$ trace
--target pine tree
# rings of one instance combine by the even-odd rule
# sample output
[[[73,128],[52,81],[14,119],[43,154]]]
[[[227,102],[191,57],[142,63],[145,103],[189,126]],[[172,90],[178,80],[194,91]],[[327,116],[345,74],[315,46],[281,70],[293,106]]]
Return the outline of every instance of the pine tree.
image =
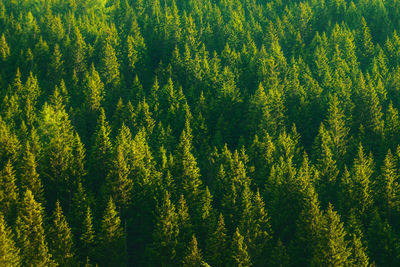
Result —
[[[50,60],[47,76],[52,82],[52,86],[53,85],[59,84],[65,73],[64,68],[64,62],[62,57],[63,57],[58,44],[54,45],[54,50]]]
[[[182,263],[184,267],[185,266],[192,267],[197,267],[204,266],[205,264],[203,261],[201,252],[197,245],[197,240],[195,236],[193,234],[192,240],[191,240],[187,249],[187,251]]]
[[[197,160],[192,153],[192,137],[190,129],[183,130],[180,140],[176,153],[176,173],[177,181],[180,187],[179,189],[181,190],[190,204],[191,205],[195,204],[199,199],[198,199],[202,183],[202,181],[200,178],[200,170],[197,164]],[[190,209],[193,210],[194,206],[189,206]]]
[[[9,125],[0,117],[0,162],[1,166],[4,166],[10,159],[11,163],[14,163],[17,159],[19,154],[20,146],[20,142],[16,134],[10,129],[10,125]]]
[[[368,158],[365,154],[362,146],[360,143],[358,150],[358,154],[354,162],[350,181],[350,185],[348,186],[349,194],[347,201],[350,201],[351,205],[355,208],[362,214],[372,205],[373,200],[372,198],[370,181],[373,171],[373,160],[371,154]]]
[[[165,192],[164,198],[157,208],[157,219],[153,234],[153,242],[151,250],[152,259],[155,265],[162,266],[170,266],[174,264],[176,256],[176,249],[178,242],[179,227],[178,220],[178,216],[175,210],[175,205],[171,202],[169,193]]]
[[[365,66],[369,65],[370,59],[373,58],[374,50],[374,45],[372,41],[372,38],[369,27],[368,27],[366,22],[364,18],[361,19],[362,24],[362,28],[360,31],[360,35],[361,49],[360,54],[361,52],[361,65]]]
[[[88,105],[89,111],[98,111],[100,108],[103,101],[104,95],[105,94],[104,90],[104,86],[101,80],[99,75],[94,66],[94,64],[92,64],[89,72],[87,73],[85,81],[86,81],[85,95],[86,99],[85,104]]]
[[[216,217],[215,210],[214,210],[212,205],[213,197],[210,192],[208,187],[206,187],[206,189],[204,193],[203,194],[201,201],[201,207],[200,218],[195,218],[195,223],[197,220],[197,226],[200,243],[202,245],[205,243],[207,236],[213,233],[216,223],[217,218]]]
[[[115,201],[116,205],[119,210],[126,210],[131,200],[131,193],[133,185],[133,181],[130,177],[130,167],[128,164],[128,160],[124,154],[124,149],[121,144],[117,149],[117,157],[114,162],[113,167],[106,179],[106,188],[110,195]]]
[[[74,153],[74,141],[76,141],[76,137],[68,115],[65,109],[65,100],[56,87],[50,99],[52,104],[44,104],[40,119],[40,132],[42,137],[44,149],[41,164],[41,170],[40,174],[46,187],[47,196],[48,203],[55,203],[58,198],[64,205],[68,205],[72,195],[71,191],[75,181],[78,177],[73,176],[76,166],[74,163],[76,159]]]
[[[319,171],[318,190],[321,202],[324,207],[327,206],[328,202],[336,200],[337,184],[337,178],[339,174],[336,162],[333,157],[333,154],[331,149],[332,143],[332,139],[328,132],[325,129],[322,123],[321,125],[318,136],[321,147],[314,150],[321,155],[318,155],[317,167]]]
[[[144,39],[140,33],[140,29],[136,20],[132,20],[132,27],[131,29],[132,35],[129,35],[126,42],[127,42],[127,56],[129,64],[129,66],[132,71],[135,70],[136,65],[143,59],[146,49],[146,45]]]
[[[17,203],[19,195],[18,190],[16,183],[15,171],[14,170],[10,160],[9,160],[0,174],[0,211],[8,220],[14,217]]]
[[[384,266],[395,266],[399,264],[399,259],[395,256],[397,253],[396,243],[397,241],[395,235],[393,232],[391,225],[376,212],[373,212],[370,224],[366,232],[368,240],[368,249],[371,259],[375,261],[377,265]]]
[[[113,47],[110,41],[106,41],[103,48],[102,69],[102,73],[106,85],[110,85],[114,87],[119,85],[120,81],[120,70],[119,72],[120,64],[118,63],[118,59],[116,55],[116,52]]]
[[[304,266],[311,265],[312,258],[317,249],[321,236],[321,230],[323,226],[323,215],[321,211],[317,195],[313,187],[310,184],[307,190],[306,201],[305,201],[303,209],[300,214],[297,223],[296,231],[294,239],[291,245],[291,251],[290,255],[294,265],[299,266]]]
[[[107,204],[102,220],[101,225],[101,229],[99,235],[98,257],[100,262],[105,266],[127,266],[126,241],[125,242],[126,237],[122,226],[121,221],[112,198],[110,198]]]
[[[346,154],[347,150],[349,129],[347,126],[346,116],[345,118],[344,112],[340,106],[339,98],[335,95],[330,101],[327,115],[326,124],[327,129],[330,135],[332,144],[330,144],[330,148],[332,151],[334,159],[338,162],[342,164],[343,162],[343,158]]]
[[[180,199],[179,199],[177,208],[178,222],[179,232],[177,248],[177,257],[179,260],[183,258],[184,258],[185,249],[188,243],[189,243],[193,233],[193,227],[191,223],[190,218],[189,212],[185,199],[183,195],[181,195]]]
[[[3,33],[0,39],[0,57],[2,61],[8,60],[7,59],[10,55],[10,49],[6,41],[6,39],[4,33]]]
[[[20,167],[21,172],[20,177],[20,181],[22,189],[26,191],[27,189],[31,190],[37,201],[38,201],[44,204],[44,195],[43,188],[41,180],[37,171],[38,166],[35,155],[32,151],[32,149],[29,142],[26,142],[26,149],[23,155],[22,163]]]
[[[22,265],[21,264],[20,249],[17,248],[14,240],[14,236],[11,230],[8,226],[3,216],[0,212],[0,265],[3,266],[17,267]]]
[[[395,159],[390,150],[389,150],[385,158],[383,165],[381,169],[381,175],[378,176],[375,182],[375,188],[374,192],[376,197],[375,198],[381,210],[386,216],[390,221],[392,218],[393,212],[398,212],[400,207],[400,190],[398,168],[397,170]]]
[[[209,235],[207,242],[206,249],[207,253],[206,254],[206,258],[209,263],[213,266],[225,266],[226,262],[224,259],[228,252],[228,244],[225,225],[223,216],[224,215],[220,214],[216,228],[213,234]]]
[[[248,245],[248,250],[254,264],[254,265],[261,266],[267,264],[268,251],[271,246],[271,241],[273,234],[271,227],[269,215],[267,213],[264,202],[260,195],[259,191],[258,189],[255,195],[254,193],[251,215],[249,219],[251,224],[250,231],[247,235]]]
[[[311,264],[313,266],[346,266],[348,259],[351,254],[351,251],[348,247],[348,243],[346,240],[346,233],[343,227],[343,223],[340,221],[340,217],[333,209],[333,207],[330,203],[325,215],[324,222],[325,225],[321,233],[321,238],[316,248],[315,253],[312,259]]]
[[[385,132],[386,145],[392,149],[394,149],[397,144],[397,140],[396,138],[400,133],[400,121],[398,111],[393,105],[391,101],[386,111],[385,128],[384,126]]]
[[[45,234],[43,226],[43,209],[40,203],[36,202],[31,191],[27,190],[24,195],[21,205],[18,210],[18,216],[15,225],[16,237],[18,246],[21,248],[22,261],[22,265],[31,266],[51,266],[56,265],[52,259],[48,249],[47,243],[45,239]]]
[[[290,264],[290,259],[286,248],[282,242],[280,241],[282,240],[278,240],[276,245],[274,247],[270,254],[271,254],[270,258],[268,260],[269,265],[272,266],[282,267],[291,265]]]
[[[98,192],[98,184],[102,185],[105,182],[106,176],[112,165],[112,155],[113,147],[110,139],[111,129],[106,119],[105,113],[104,109],[100,108],[100,114],[98,118],[96,130],[93,136],[93,143],[92,147],[90,151],[89,163],[90,169],[89,184],[91,188],[94,188],[96,193]]]
[[[366,249],[365,249],[361,240],[356,234],[352,234],[351,245],[351,254],[349,258],[349,262],[354,266],[366,267],[369,266],[369,258]]]
[[[51,253],[53,258],[59,266],[71,266],[74,262],[74,248],[73,239],[72,235],[71,230],[61,208],[59,201],[57,201],[55,209],[53,215],[53,223],[48,231],[49,243],[49,249]]]
[[[244,242],[244,238],[240,233],[238,228],[236,228],[236,230],[233,236],[233,238],[231,248],[231,262],[232,266],[236,266],[240,267],[251,266],[252,264],[250,258],[247,251],[247,247],[245,243]]]
[[[82,233],[80,237],[80,243],[79,241],[80,247],[79,254],[84,258],[94,258],[95,255],[94,252],[96,244],[95,233],[93,227],[93,220],[90,207],[88,206],[86,211],[86,215],[83,222],[82,229]]]

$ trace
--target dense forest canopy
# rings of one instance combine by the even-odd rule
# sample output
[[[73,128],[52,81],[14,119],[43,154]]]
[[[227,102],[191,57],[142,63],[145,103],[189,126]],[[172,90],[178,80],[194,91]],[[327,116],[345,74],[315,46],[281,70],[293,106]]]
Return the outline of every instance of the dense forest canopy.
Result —
[[[336,266],[400,266],[400,0],[74,0],[0,0],[0,266]]]

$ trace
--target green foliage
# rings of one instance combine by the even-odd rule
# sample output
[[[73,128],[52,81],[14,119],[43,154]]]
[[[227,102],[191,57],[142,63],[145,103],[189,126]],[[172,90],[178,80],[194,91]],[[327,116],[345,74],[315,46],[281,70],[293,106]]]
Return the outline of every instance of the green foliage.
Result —
[[[62,210],[59,202],[56,203],[56,208],[53,214],[53,223],[48,231],[49,249],[51,253],[53,258],[59,266],[69,266],[73,264],[74,256],[73,240],[72,236],[71,231]]]
[[[19,208],[15,226],[17,244],[21,249],[22,261],[22,265],[31,266],[54,266],[56,265],[52,258],[47,245],[43,223],[43,209],[40,203],[36,202],[31,191],[27,190],[24,195],[21,205]]]
[[[0,265],[4,266],[8,266],[12,267],[21,266],[20,249],[17,248],[14,240],[14,236],[11,230],[8,226],[2,214],[0,214],[0,255],[1,253],[0,261]]]
[[[236,266],[398,266],[400,257],[400,200],[399,195],[400,141],[399,137],[400,73],[399,0],[266,1],[254,0],[211,1],[141,0],[65,0],[0,0],[0,192],[0,250],[0,265],[53,266],[96,266]]]
[[[98,257],[101,262],[106,266],[126,266],[126,247],[125,234],[118,212],[116,211],[116,207],[111,197],[107,204],[103,217],[101,224],[101,227],[99,235],[99,246]],[[91,237],[89,236],[86,242],[89,241]],[[90,226],[87,226],[89,229],[85,230],[90,231]]]

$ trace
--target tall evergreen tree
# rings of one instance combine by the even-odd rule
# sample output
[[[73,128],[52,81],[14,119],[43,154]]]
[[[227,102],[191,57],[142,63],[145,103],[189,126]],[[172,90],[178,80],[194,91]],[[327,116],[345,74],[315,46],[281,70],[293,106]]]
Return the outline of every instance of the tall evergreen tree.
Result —
[[[193,267],[204,266],[205,264],[202,259],[202,254],[197,245],[197,241],[195,236],[193,235],[192,239],[189,244],[187,250],[186,254],[182,262],[183,266],[188,266]]]
[[[15,216],[16,207],[19,196],[18,189],[16,183],[16,179],[15,172],[11,163],[11,161],[8,161],[4,168],[1,172],[0,177],[0,212],[5,215],[8,220]]]
[[[106,266],[126,266],[127,264],[126,237],[118,212],[116,211],[116,207],[111,197],[107,204],[102,220],[101,225],[101,229],[99,235],[98,257],[100,262]]]
[[[223,216],[221,213],[219,216],[218,223],[215,230],[213,234],[209,235],[207,242],[206,249],[207,247],[206,253],[206,257],[208,262],[213,266],[223,266],[227,263],[224,260],[224,255],[228,255],[229,251],[225,225]]]
[[[175,205],[171,202],[169,193],[165,192],[162,203],[158,205],[157,210],[157,221],[154,229],[153,236],[153,242],[152,246],[150,250],[155,265],[168,266],[174,265],[176,256],[176,248],[178,241],[179,227],[178,220],[178,216],[176,212]]]
[[[27,190],[24,195],[23,199],[18,211],[17,219],[15,225],[16,237],[19,248],[21,248],[22,261],[22,265],[31,266],[54,266],[56,265],[52,258],[47,245],[43,223],[43,209],[40,203],[36,202],[31,191]]]
[[[48,231],[49,245],[49,249],[55,262],[60,266],[69,266],[74,264],[74,248],[73,239],[70,228],[61,208],[60,204],[57,200],[56,207],[53,213],[53,223]]]
[[[351,254],[348,244],[346,240],[346,233],[340,220],[340,216],[333,210],[333,206],[330,204],[326,212],[324,220],[325,225],[321,234],[321,239],[319,243],[316,248],[314,256],[312,259],[311,264],[317,266],[346,266],[348,259]]]
[[[231,248],[231,253],[232,257],[231,262],[232,266],[238,266],[242,267],[247,266],[251,266],[252,264],[250,258],[247,251],[247,247],[245,243],[244,242],[244,238],[240,233],[238,228],[237,228],[233,236],[233,238]]]
[[[14,267],[21,266],[21,261],[20,250],[16,245],[14,240],[14,236],[12,232],[11,228],[9,228],[2,214],[0,214],[0,265]]]

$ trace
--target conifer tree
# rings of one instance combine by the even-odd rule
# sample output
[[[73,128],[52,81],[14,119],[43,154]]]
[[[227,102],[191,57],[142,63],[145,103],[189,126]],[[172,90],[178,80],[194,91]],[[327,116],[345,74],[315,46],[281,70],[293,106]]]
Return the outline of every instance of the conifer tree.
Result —
[[[21,250],[22,261],[22,265],[31,266],[56,266],[49,252],[47,243],[45,239],[45,234],[43,224],[43,209],[40,203],[36,202],[31,191],[27,190],[24,195],[22,202],[18,210],[18,216],[15,225],[16,237],[18,246]]]
[[[86,99],[85,104],[89,105],[88,107],[90,111],[95,111],[99,110],[103,101],[104,95],[104,86],[101,80],[99,75],[94,66],[94,64],[92,64],[90,70],[86,76],[86,86],[85,95]]]
[[[319,171],[318,191],[322,205],[326,206],[329,201],[336,201],[337,183],[337,178],[339,174],[339,171],[331,149],[332,145],[332,139],[329,134],[324,127],[322,123],[321,125],[319,133],[319,138],[321,143],[321,147],[315,149],[316,153],[320,153],[318,160],[317,167]]]
[[[120,70],[119,72],[120,64],[118,63],[118,59],[116,55],[116,52],[113,47],[109,40],[105,42],[103,49],[102,68],[102,72],[104,79],[106,85],[110,85],[114,87],[119,85],[120,81]]]
[[[0,174],[0,212],[9,220],[15,216],[15,211],[17,203],[19,196],[18,189],[16,183],[16,179],[15,172],[12,165],[10,160],[9,160]]]
[[[98,117],[96,130],[93,136],[93,142],[89,157],[90,175],[91,179],[89,181],[90,186],[95,189],[96,193],[96,184],[103,184],[106,178],[108,172],[112,165],[112,155],[113,147],[110,139],[111,129],[106,119],[105,112],[101,107],[99,117]]]
[[[286,248],[282,242],[280,241],[282,240],[278,240],[276,245],[274,247],[270,254],[270,258],[268,259],[268,263],[272,266],[277,266],[282,267],[291,265],[290,264],[290,259]]]
[[[360,143],[358,150],[358,154],[354,162],[350,182],[348,186],[349,194],[347,201],[349,201],[361,214],[367,210],[372,204],[373,200],[372,198],[370,181],[373,171],[373,160],[371,154],[368,158],[365,154],[362,146]]]
[[[192,136],[189,128],[184,129],[180,138],[180,142],[178,146],[176,154],[176,175],[180,188],[186,197],[186,198],[191,205],[195,204],[198,200],[199,194],[201,189],[202,181],[200,178],[200,171],[196,159],[192,153]],[[193,210],[193,206],[189,206],[192,210]]]
[[[376,197],[377,204],[381,207],[382,211],[387,217],[390,221],[392,218],[393,212],[398,212],[400,207],[400,190],[398,168],[397,170],[395,159],[390,150],[389,150],[386,156],[382,167],[381,174],[375,182],[374,192]]]
[[[197,245],[197,240],[195,236],[193,235],[192,239],[189,244],[187,250],[186,254],[182,262],[183,266],[194,267],[205,266],[205,262],[204,264],[202,257],[202,254],[200,250]]]
[[[372,41],[372,38],[369,27],[367,25],[366,21],[363,17],[361,20],[362,26],[361,24],[362,28],[359,34],[360,34],[361,50],[361,60],[362,58],[361,65],[367,66],[369,62],[369,61],[372,57],[374,53],[374,45]]]
[[[123,147],[119,146],[117,149],[117,158],[115,159],[113,168],[110,172],[106,179],[106,188],[112,198],[115,199],[116,206],[120,209],[126,209],[130,203],[131,199],[131,194],[133,183],[132,179],[130,177],[130,169],[125,155],[124,154]]]
[[[349,262],[354,266],[359,266],[364,267],[369,266],[369,258],[366,250],[360,238],[355,234],[353,234],[352,237],[350,246],[351,248],[351,254],[349,258]]]
[[[0,38],[0,57],[3,62],[10,56],[10,49],[6,41],[6,39],[4,34],[4,32]]]
[[[236,230],[233,236],[231,248],[231,253],[232,257],[231,262],[232,266],[236,266],[240,267],[251,266],[252,264],[250,258],[247,251],[247,247],[245,243],[244,242],[244,238],[240,233],[238,228],[236,228]]]
[[[14,236],[11,229],[8,226],[5,220],[3,215],[0,213],[0,264],[1,266],[5,266],[16,267],[21,266],[21,262],[20,249],[16,247],[15,241],[14,240]]]
[[[107,204],[102,220],[101,225],[101,229],[99,235],[99,240],[98,253],[99,261],[106,266],[127,266],[126,238],[125,234],[118,212],[116,211],[116,207],[111,197]]]
[[[347,150],[349,129],[346,124],[346,118],[340,104],[338,97],[335,95],[329,103],[328,113],[326,121],[326,125],[332,140],[330,146],[331,151],[332,149],[333,156],[336,161],[342,164],[343,162],[343,158],[346,154]]]
[[[178,220],[178,216],[176,212],[175,205],[171,202],[169,193],[165,192],[162,202],[158,205],[157,210],[157,219],[153,234],[153,243],[150,252],[153,257],[154,264],[164,266],[169,266],[174,264],[176,260],[176,248],[178,243],[179,227]]]
[[[375,261],[377,265],[388,266],[393,266],[399,264],[399,260],[394,256],[398,253],[396,251],[397,249],[395,243],[397,242],[391,226],[386,220],[382,220],[381,216],[375,211],[372,215],[372,219],[370,224],[366,232],[367,234],[369,255],[371,255],[371,259]]]
[[[95,233],[93,227],[93,220],[90,207],[88,205],[86,212],[84,220],[82,226],[82,233],[80,237],[80,242],[78,243],[82,246],[80,246],[79,254],[84,258],[86,257],[87,259],[96,257],[95,256],[94,251],[96,244]]]
[[[220,214],[216,228],[213,234],[210,234],[208,238],[206,248],[207,261],[213,266],[223,266],[227,263],[224,260],[224,255],[228,255],[228,244],[225,225],[223,216],[224,215]]]
[[[386,112],[385,127],[385,134],[386,144],[389,148],[394,149],[397,144],[396,135],[397,137],[400,133],[400,121],[398,111],[393,105],[391,101],[388,107]]]
[[[36,159],[35,154],[31,151],[32,149],[28,141],[25,146],[26,146],[25,152],[23,155],[22,163],[20,167],[21,172],[20,177],[20,182],[22,190],[27,190],[27,189],[31,190],[38,202],[44,203],[44,195],[42,183],[37,170],[38,165]]]
[[[53,213],[53,223],[48,231],[49,249],[52,256],[56,263],[60,266],[69,266],[74,264],[74,248],[73,239],[72,235],[71,230],[61,208],[59,201],[57,201],[55,209]]]
[[[216,217],[215,211],[212,204],[213,198],[210,191],[208,187],[206,187],[206,189],[204,193],[203,194],[201,201],[201,207],[200,218],[195,218],[195,221],[199,220],[200,222],[197,223],[197,227],[199,234],[198,234],[200,238],[199,237],[200,243],[201,245],[205,243],[207,236],[213,233],[216,223],[217,218]]]
[[[189,212],[185,199],[183,195],[181,195],[180,199],[179,199],[177,208],[178,222],[179,232],[177,250],[177,258],[179,259],[183,258],[183,254],[185,250],[187,244],[189,243],[192,236],[193,231],[193,227],[191,223],[190,218]]]
[[[52,85],[54,85],[59,84],[65,73],[64,66],[64,62],[62,54],[60,48],[58,44],[54,45],[54,50],[50,60],[47,76],[52,81]]]
[[[306,189],[307,191],[306,200],[302,211],[298,219],[295,237],[291,244],[292,256],[291,261],[292,259],[293,264],[300,266],[306,265],[310,265],[312,261],[312,258],[317,249],[321,238],[321,230],[323,226],[323,215],[321,211],[317,195],[313,187],[311,185]]]
[[[348,247],[348,243],[346,240],[346,233],[343,227],[343,223],[340,221],[340,217],[333,209],[333,207],[330,203],[325,215],[324,222],[325,225],[321,233],[321,238],[316,248],[314,256],[311,261],[311,265],[316,266],[346,266],[349,256],[351,255],[351,251]]]

